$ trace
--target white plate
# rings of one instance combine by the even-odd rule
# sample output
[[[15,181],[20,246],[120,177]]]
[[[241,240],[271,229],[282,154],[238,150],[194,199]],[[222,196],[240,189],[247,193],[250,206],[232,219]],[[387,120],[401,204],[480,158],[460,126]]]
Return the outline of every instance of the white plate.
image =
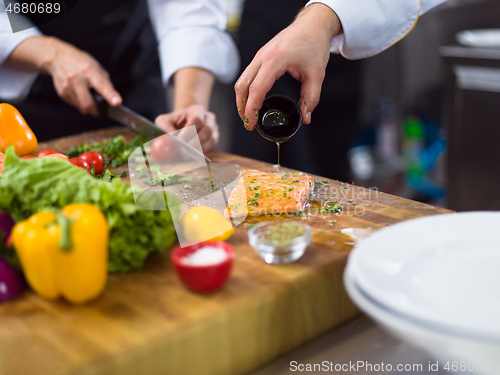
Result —
[[[425,326],[383,307],[369,297],[357,286],[352,274],[352,268],[348,267],[344,275],[344,284],[347,292],[353,302],[371,318],[390,333],[401,340],[413,345],[426,352],[434,359],[438,359],[440,373],[458,373],[462,375],[468,374],[495,375],[500,374],[500,365],[498,361],[500,357],[500,342],[477,339],[462,336]],[[424,364],[423,372],[431,373]],[[447,371],[443,370],[448,363]]]
[[[468,30],[462,31],[456,34],[456,38],[458,42],[464,45],[475,47],[500,48],[500,29],[480,29],[476,30]]]
[[[348,260],[348,267],[359,289],[372,299],[386,308],[418,323],[455,333],[500,342],[500,213],[488,212],[470,212],[464,213],[438,215],[406,221],[378,231],[354,247]]]

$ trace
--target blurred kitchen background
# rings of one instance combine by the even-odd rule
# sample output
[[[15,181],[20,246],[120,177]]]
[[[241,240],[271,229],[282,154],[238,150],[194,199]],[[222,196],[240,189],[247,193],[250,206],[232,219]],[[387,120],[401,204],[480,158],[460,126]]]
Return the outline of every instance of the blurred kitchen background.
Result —
[[[416,26],[406,38],[384,52],[363,61],[362,92],[362,104],[359,113],[358,131],[349,153],[351,183],[377,189],[381,191],[457,210],[500,210],[500,200],[497,193],[500,189],[500,42],[489,47],[464,45],[457,42],[457,33],[467,30],[488,29],[500,29],[500,0],[450,0],[421,17]],[[234,119],[236,110],[233,86],[217,84],[211,108],[217,115],[222,132],[218,151],[229,151],[234,128],[243,125]],[[228,27],[236,39],[243,5],[243,0],[222,0],[228,15]],[[274,164],[276,160],[264,160]]]

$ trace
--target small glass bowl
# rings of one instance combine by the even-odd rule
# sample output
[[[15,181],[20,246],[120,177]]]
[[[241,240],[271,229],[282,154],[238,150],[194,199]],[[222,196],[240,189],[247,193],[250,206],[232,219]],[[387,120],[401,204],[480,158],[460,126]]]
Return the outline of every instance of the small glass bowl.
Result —
[[[233,247],[227,243],[220,241],[211,241],[195,244],[185,247],[178,247],[171,252],[171,259],[177,274],[185,286],[190,289],[197,292],[212,292],[222,287],[227,281],[229,277],[235,255]],[[214,264],[202,265],[191,265],[183,261],[183,258],[204,247],[218,247],[225,251],[227,257],[222,261]]]
[[[299,225],[305,230],[303,235],[284,241],[268,239],[267,237],[273,229],[287,221],[288,220],[276,220],[274,221],[260,223],[251,228],[248,232],[249,243],[258,253],[263,260],[269,264],[284,264],[297,261],[304,253],[311,240],[311,227],[304,223],[292,221],[293,223]]]

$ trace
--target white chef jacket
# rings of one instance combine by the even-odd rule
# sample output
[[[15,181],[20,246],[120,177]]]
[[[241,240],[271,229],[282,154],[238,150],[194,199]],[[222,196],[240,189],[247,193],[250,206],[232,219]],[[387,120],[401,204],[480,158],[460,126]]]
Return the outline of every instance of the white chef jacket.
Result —
[[[200,67],[212,72],[221,83],[230,83],[235,77],[239,68],[239,55],[235,44],[230,35],[225,32],[226,22],[226,16],[217,0],[148,0],[149,12],[152,23],[159,45],[159,55],[163,81],[165,85],[169,83],[173,74],[178,70],[185,67]],[[28,93],[38,74],[13,67],[5,66],[4,62],[19,43],[29,37],[41,34],[39,30],[35,27],[16,33],[12,33],[5,7],[4,2],[0,0],[0,99],[11,101],[22,100]]]
[[[322,1],[309,1],[306,6],[312,3],[322,3],[328,6],[336,13],[340,20],[343,28],[343,33],[333,38],[331,42],[331,52],[340,54],[349,59],[359,59],[372,56],[386,49],[407,35],[415,25],[419,16],[434,7],[447,0],[324,0]]]

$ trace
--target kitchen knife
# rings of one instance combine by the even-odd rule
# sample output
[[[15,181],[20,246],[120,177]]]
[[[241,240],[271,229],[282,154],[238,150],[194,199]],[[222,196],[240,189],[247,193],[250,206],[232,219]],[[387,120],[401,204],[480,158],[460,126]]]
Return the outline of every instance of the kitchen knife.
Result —
[[[148,137],[155,138],[166,134],[171,139],[176,150],[181,154],[195,160],[200,160],[200,158],[204,158],[210,164],[211,160],[194,147],[188,144],[188,143],[158,127],[151,121],[130,109],[122,105],[115,107],[112,106],[98,94],[94,92],[93,93],[94,98],[100,114],[103,117],[107,117],[132,130]]]

